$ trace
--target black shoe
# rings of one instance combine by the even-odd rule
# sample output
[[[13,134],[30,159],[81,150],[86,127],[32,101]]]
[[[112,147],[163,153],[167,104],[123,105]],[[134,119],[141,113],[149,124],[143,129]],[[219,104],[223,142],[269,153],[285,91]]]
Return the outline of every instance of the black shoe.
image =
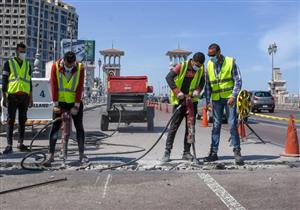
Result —
[[[4,149],[3,154],[8,154],[12,153],[12,146],[6,146],[5,151]]]
[[[54,162],[54,154],[53,153],[49,153],[46,158],[45,163],[44,161],[43,166],[47,167],[51,167],[51,163]]]
[[[80,164],[85,164],[89,163],[89,161],[88,157],[84,154],[79,154],[79,160]]]
[[[209,153],[209,156],[205,157],[203,161],[206,162],[211,162],[219,160],[218,159],[217,153],[212,151]]]
[[[190,152],[184,152],[182,156],[183,161],[184,160],[187,160],[192,161],[194,157]]]
[[[26,146],[23,144],[19,144],[18,146],[17,144],[17,149],[22,152],[26,152],[30,151],[27,146]]]
[[[244,162],[241,156],[241,154],[240,149],[235,149],[233,150],[234,152],[235,164],[238,165],[244,165]]]
[[[170,161],[170,152],[171,154],[170,150],[165,150],[164,156],[162,157],[161,162],[165,163]]]

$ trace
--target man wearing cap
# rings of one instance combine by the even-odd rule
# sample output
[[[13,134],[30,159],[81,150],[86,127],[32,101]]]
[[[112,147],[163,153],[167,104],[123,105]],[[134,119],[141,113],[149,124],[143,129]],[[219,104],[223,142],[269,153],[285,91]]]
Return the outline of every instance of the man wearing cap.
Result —
[[[241,157],[240,139],[238,133],[237,122],[236,99],[241,88],[242,84],[242,80],[240,72],[235,62],[235,58],[224,56],[222,56],[220,46],[214,43],[209,46],[208,51],[208,55],[210,59],[207,64],[206,79],[206,95],[207,105],[211,107],[211,99],[212,101],[213,123],[213,127],[212,131],[210,151],[208,157],[203,158],[205,162],[210,162],[218,160],[217,154],[219,145],[221,128],[222,121],[222,117],[225,109],[232,142],[234,155],[236,164],[241,165],[245,164]]]
[[[61,117],[62,110],[69,111],[72,116],[75,128],[76,128],[76,135],[78,144],[79,154],[79,162],[88,162],[88,158],[84,154],[84,146],[85,134],[83,126],[83,105],[81,100],[82,96],[84,80],[84,68],[82,64],[76,61],[76,56],[74,52],[67,52],[64,56],[64,58],[57,61],[53,64],[51,72],[51,82],[52,98],[54,105],[53,111],[53,115],[54,119]],[[54,161],[54,157],[55,147],[58,137],[58,133],[61,126],[61,120],[54,122],[50,133],[49,146],[49,152],[46,163],[49,164]]]
[[[28,107],[32,107],[32,90],[31,71],[31,67],[29,63],[26,59],[26,47],[23,43],[19,43],[16,47],[16,57],[9,60],[5,63],[2,73],[3,84],[2,88],[3,94],[3,106],[7,108],[8,115],[7,120],[7,145],[2,154],[7,154],[12,153],[13,137],[14,126],[15,120],[16,111],[18,110],[18,124],[19,136],[17,148],[21,151],[28,151],[28,147],[23,144],[25,131],[25,123],[27,119],[27,113]]]

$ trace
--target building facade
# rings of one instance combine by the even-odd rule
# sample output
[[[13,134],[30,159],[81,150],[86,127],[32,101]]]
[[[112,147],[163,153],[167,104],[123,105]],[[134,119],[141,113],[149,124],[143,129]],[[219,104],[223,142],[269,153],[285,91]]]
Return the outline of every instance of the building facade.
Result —
[[[0,68],[11,57],[15,56],[15,47],[17,43],[23,42],[27,47],[26,55],[32,66],[33,66],[38,46],[39,48],[39,55],[41,75],[45,77],[45,63],[51,60],[54,60],[60,56],[60,44],[62,39],[68,38],[77,39],[78,33],[78,16],[74,7],[59,0],[0,0]],[[38,28],[39,16],[40,18],[40,28]],[[38,30],[39,32],[39,39],[38,36]]]

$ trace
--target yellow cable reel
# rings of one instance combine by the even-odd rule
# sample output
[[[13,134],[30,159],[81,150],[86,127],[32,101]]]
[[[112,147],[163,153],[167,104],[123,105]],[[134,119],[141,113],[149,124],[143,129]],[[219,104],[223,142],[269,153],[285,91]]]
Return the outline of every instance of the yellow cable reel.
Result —
[[[238,113],[240,118],[244,118],[249,116],[251,111],[251,93],[246,90],[241,90],[238,95],[237,100],[237,113]]]

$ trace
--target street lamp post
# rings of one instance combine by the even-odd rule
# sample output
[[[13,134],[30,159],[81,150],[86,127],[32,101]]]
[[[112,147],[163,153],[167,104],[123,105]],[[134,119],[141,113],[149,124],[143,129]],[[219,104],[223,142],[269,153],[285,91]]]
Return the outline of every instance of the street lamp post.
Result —
[[[36,78],[40,77],[40,69],[39,71],[40,63],[40,56],[39,52],[40,38],[40,22],[41,16],[40,18],[41,14],[41,0],[39,0],[39,5],[38,18],[38,22],[37,39],[36,53],[35,57],[34,66],[33,77],[37,77]]]
[[[99,71],[98,80],[99,97],[99,101],[100,100],[101,92],[102,92],[101,87],[101,82],[100,75],[102,62],[100,58],[98,60]]]
[[[70,40],[71,38],[70,43],[70,51],[73,51],[72,47],[73,49],[73,28],[72,19],[68,24],[69,29],[70,33]]]
[[[275,44],[270,44],[268,48],[268,52],[270,56],[271,54],[272,58],[272,80],[273,82],[275,78],[274,77],[273,68],[274,70],[274,55],[277,51],[277,46],[275,42],[273,43]]]

